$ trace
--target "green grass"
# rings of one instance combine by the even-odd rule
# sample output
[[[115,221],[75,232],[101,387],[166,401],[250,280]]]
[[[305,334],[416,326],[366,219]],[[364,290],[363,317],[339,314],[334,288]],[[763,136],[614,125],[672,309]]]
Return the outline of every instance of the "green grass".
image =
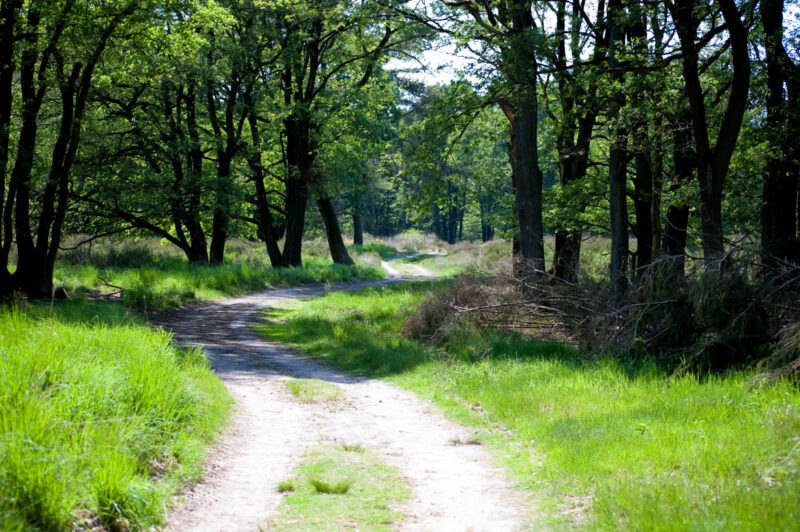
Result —
[[[0,530],[67,530],[100,520],[105,529],[123,528],[142,529],[158,524],[171,494],[180,485],[199,477],[206,447],[224,423],[231,401],[218,378],[211,373],[204,355],[198,350],[179,350],[169,345],[170,335],[146,326],[117,305],[109,303],[67,303],[54,306],[35,305],[19,310],[0,307],[0,449]]]
[[[383,273],[378,269],[366,266],[347,266],[335,264],[328,260],[316,258],[306,258],[303,268],[282,268],[274,269],[267,266],[256,266],[244,263],[215,266],[192,265],[180,258],[153,256],[150,264],[129,266],[106,266],[59,264],[55,271],[54,278],[56,285],[64,287],[71,294],[80,294],[88,290],[114,291],[109,285],[123,287],[121,297],[124,304],[141,309],[163,309],[179,307],[194,299],[215,299],[259,290],[273,286],[287,286],[318,282],[348,281],[355,278],[370,279],[383,277]]]
[[[398,257],[400,253],[396,248],[381,242],[370,242],[362,245],[348,245],[348,249],[351,253],[359,255],[367,253],[376,253],[381,259],[386,260]]]
[[[295,490],[295,485],[296,479],[290,479],[279,482],[277,486],[277,491],[281,493],[291,492]]]
[[[399,337],[404,319],[422,299],[429,284],[334,294],[274,312],[272,317],[287,319],[285,324],[268,323],[263,330],[271,338],[290,344],[333,366],[361,374],[384,377],[435,401],[458,420],[476,428],[478,440],[498,451],[521,484],[538,495],[544,516],[537,526],[549,528],[579,527],[608,530],[798,530],[800,520],[800,390],[788,381],[754,389],[752,372],[734,372],[701,380],[691,376],[672,378],[656,366],[641,361],[623,364],[611,358],[584,360],[568,346],[499,334],[480,334],[468,327],[454,327],[439,350]]]
[[[322,403],[335,401],[341,396],[342,392],[340,388],[334,384],[316,379],[290,379],[284,382],[286,387],[301,403]]]
[[[395,469],[382,462],[376,454],[362,448],[360,452],[349,452],[341,446],[321,446],[310,449],[296,470],[293,478],[279,484],[278,489],[287,494],[275,517],[271,518],[265,529],[274,530],[388,530],[394,530],[402,516],[391,508],[409,497],[409,491]],[[290,484],[292,489],[280,489]]]

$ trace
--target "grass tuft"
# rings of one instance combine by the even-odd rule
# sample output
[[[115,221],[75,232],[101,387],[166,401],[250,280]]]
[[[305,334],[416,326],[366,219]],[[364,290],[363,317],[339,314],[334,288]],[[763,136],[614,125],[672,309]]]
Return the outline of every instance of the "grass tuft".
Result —
[[[341,447],[343,451],[350,452],[363,453],[367,450],[360,444],[341,444]]]
[[[328,482],[318,479],[309,479],[310,484],[315,488],[318,493],[329,494],[346,494],[352,485],[352,480],[343,480],[335,482]]]
[[[285,381],[286,388],[302,403],[322,403],[336,401],[342,394],[341,388],[334,384],[316,379],[290,379]]]
[[[265,528],[271,530],[368,530],[385,531],[396,530],[402,516],[392,509],[409,497],[409,491],[395,469],[383,463],[376,454],[367,449],[362,452],[351,452],[338,445],[322,445],[309,450],[295,471],[295,476],[292,480],[294,490],[285,497],[275,516],[267,522]]]
[[[295,491],[295,479],[290,479],[279,482],[277,486],[277,491],[282,493],[291,492]]]

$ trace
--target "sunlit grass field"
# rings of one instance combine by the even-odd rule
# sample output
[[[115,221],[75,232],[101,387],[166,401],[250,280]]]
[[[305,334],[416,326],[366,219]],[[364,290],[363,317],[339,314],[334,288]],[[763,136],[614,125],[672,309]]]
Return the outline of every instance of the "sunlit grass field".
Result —
[[[480,440],[496,449],[521,484],[539,496],[542,516],[534,527],[647,530],[792,530],[800,527],[800,389],[787,382],[758,387],[751,372],[736,372],[699,379],[693,376],[673,377],[651,363],[622,363],[610,358],[583,360],[571,347],[496,333],[482,334],[462,326],[446,332],[442,348],[424,346],[400,336],[404,320],[420,304],[430,285],[424,284],[335,294],[270,313],[262,331],[272,339],[285,342],[326,363],[356,373],[387,378],[433,400],[460,421],[474,425]]]
[[[271,268],[261,247],[254,243],[239,241],[232,242],[224,264],[215,266],[189,264],[174,248],[161,246],[154,238],[140,241],[108,242],[91,250],[81,248],[71,253],[64,253],[54,271],[54,283],[65,289],[72,299],[80,299],[86,294],[119,293],[123,304],[139,309],[164,309],[180,307],[194,300],[206,300],[234,296],[275,286],[286,286],[319,282],[349,281],[356,278],[371,279],[383,277],[384,273],[379,267],[365,263],[354,266],[336,264],[320,255],[325,252],[312,242],[307,246],[314,255],[305,257],[301,268]]]
[[[151,328],[113,303],[67,302],[50,307],[41,303],[18,309],[0,307],[0,451],[0,530],[124,529],[143,529],[160,523],[167,501],[176,488],[199,476],[206,447],[223,425],[232,402],[200,350],[183,351],[169,345],[170,335]]]

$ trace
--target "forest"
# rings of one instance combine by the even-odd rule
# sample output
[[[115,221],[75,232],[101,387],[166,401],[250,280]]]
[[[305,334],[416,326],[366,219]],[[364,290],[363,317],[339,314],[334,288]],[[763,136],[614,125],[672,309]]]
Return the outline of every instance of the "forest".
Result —
[[[283,529],[797,529],[800,497],[800,5],[778,0],[0,0],[0,482],[0,530]],[[207,481],[218,490],[212,502],[202,497]],[[415,459],[443,465],[427,474]],[[261,402],[251,399],[267,387],[272,395]]]

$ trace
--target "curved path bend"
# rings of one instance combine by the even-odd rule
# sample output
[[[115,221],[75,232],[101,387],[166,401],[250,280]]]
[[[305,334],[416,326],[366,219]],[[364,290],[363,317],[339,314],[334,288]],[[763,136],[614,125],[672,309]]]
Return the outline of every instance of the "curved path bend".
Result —
[[[277,302],[324,295],[327,290],[348,290],[385,285],[393,280],[304,286],[274,290],[156,316],[152,321],[173,332],[176,343],[201,346],[207,351],[212,365],[237,403],[231,426],[208,455],[203,479],[183,492],[180,505],[167,516],[165,529],[179,531],[258,531],[279,506],[283,496],[275,490],[279,481],[289,478],[306,449],[324,443],[360,444],[377,451],[385,462],[397,468],[412,490],[411,499],[396,509],[407,517],[394,526],[400,530],[461,531],[500,531],[521,529],[526,503],[503,472],[494,465],[487,451],[479,445],[452,445],[453,439],[468,439],[471,431],[446,419],[437,409],[414,394],[387,383],[340,373],[257,336],[250,326],[257,321],[257,313]],[[314,378],[334,383],[343,390],[343,398],[335,406],[299,403],[286,390],[283,381],[289,378]]]

